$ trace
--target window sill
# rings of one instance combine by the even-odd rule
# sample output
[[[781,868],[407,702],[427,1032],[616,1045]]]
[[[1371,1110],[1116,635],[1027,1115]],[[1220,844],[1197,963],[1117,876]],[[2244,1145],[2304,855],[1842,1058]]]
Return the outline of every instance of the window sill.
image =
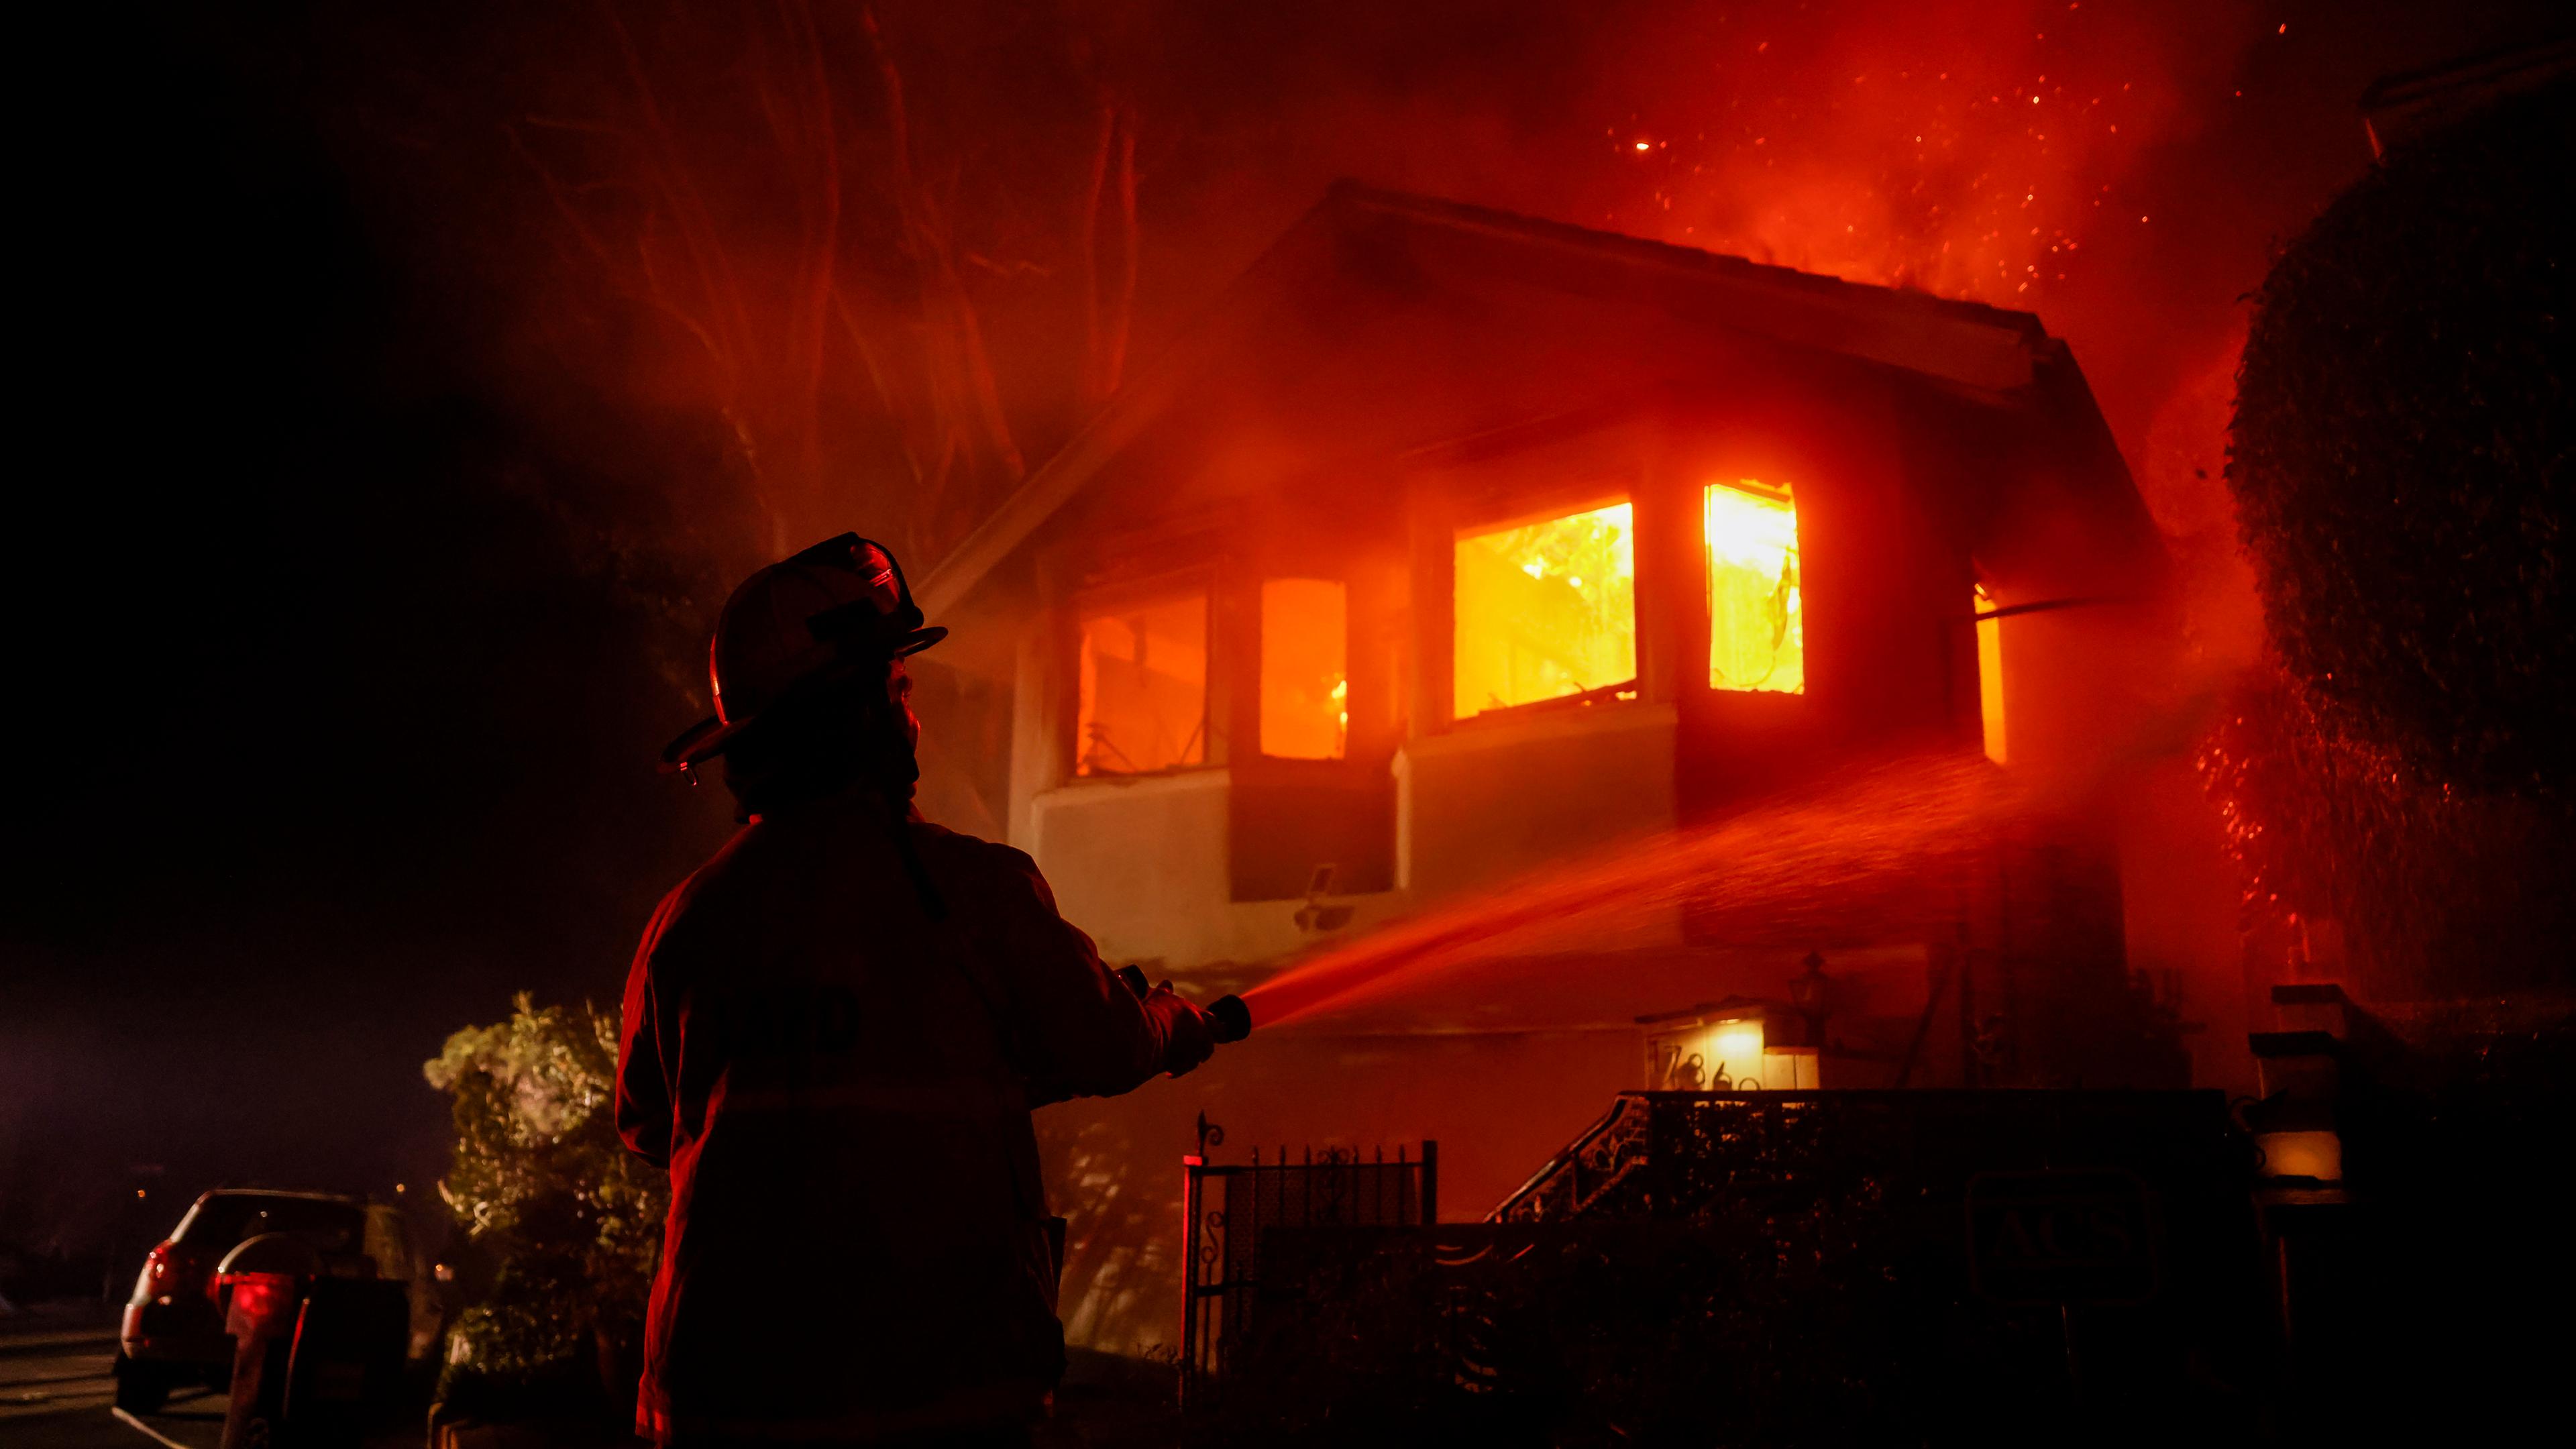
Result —
[[[1546,716],[1576,715],[1603,709],[1616,708],[1644,702],[1638,680],[1631,680],[1589,691],[1494,708],[1463,717],[1453,718],[1451,728],[1482,728],[1487,722],[1506,723]]]
[[[1422,736],[1406,742],[1406,751],[1416,757],[1467,754],[1530,742],[1577,737],[1600,737],[1674,729],[1680,713],[1672,703],[1631,700],[1578,708],[1534,712],[1496,711],[1473,717],[1440,734]]]
[[[1150,787],[1184,788],[1193,783],[1223,785],[1229,774],[1228,766],[1221,764],[1207,764],[1172,768],[1151,772],[1094,774],[1069,776],[1047,793],[1103,788],[1136,789]]]

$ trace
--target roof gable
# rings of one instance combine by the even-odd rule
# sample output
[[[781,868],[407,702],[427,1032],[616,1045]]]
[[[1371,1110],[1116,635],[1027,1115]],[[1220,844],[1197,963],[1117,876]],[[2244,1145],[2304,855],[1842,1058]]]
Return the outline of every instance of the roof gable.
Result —
[[[2027,393],[2041,371],[2064,354],[2034,315],[1831,278],[1733,257],[1342,181],[1234,281],[1203,316],[1105,405],[1075,436],[930,571],[917,590],[924,608],[935,615],[953,609],[1192,387],[1226,361],[1258,347],[1270,327],[1314,324],[1306,312],[1320,292],[1354,297],[1410,290],[1468,290],[1501,281],[1651,309],[1690,329],[1733,334],[1913,373],[1956,389],[1999,397]]]

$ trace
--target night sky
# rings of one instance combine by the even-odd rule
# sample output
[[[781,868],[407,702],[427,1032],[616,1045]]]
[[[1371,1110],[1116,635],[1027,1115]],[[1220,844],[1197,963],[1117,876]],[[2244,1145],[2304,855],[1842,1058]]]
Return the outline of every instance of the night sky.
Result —
[[[611,1002],[650,904],[730,829],[726,799],[655,776],[653,751],[703,710],[703,635],[731,580],[772,551],[852,526],[935,550],[1074,427],[1099,388],[1091,308],[1128,244],[1086,204],[1095,160],[1134,142],[1134,359],[1149,353],[1338,175],[2035,310],[2078,350],[2160,521],[2192,547],[2229,552],[2215,477],[2241,305],[2272,247],[2369,162],[2353,100],[2372,77],[2533,31],[2550,6],[2469,4],[1488,5],[1405,6],[902,5],[805,9],[564,6],[233,6],[137,16],[29,53],[56,90],[18,217],[35,239],[9,569],[14,638],[9,898],[0,911],[0,1244],[95,1240],[143,1184],[156,1230],[186,1195],[223,1180],[420,1191],[441,1164],[443,1110],[418,1071],[449,1031],[501,1015],[514,991]],[[980,322],[1009,449],[989,440],[928,503],[905,368],[929,368],[918,227],[926,213]],[[765,340],[794,337],[818,153],[848,176],[837,276],[894,354],[897,384],[872,383],[850,343],[817,340],[811,378]],[[745,343],[710,363],[701,304],[649,291],[673,173],[692,178],[743,282]],[[902,79],[907,142],[889,140],[888,68]],[[838,118],[830,135],[784,125],[800,105]],[[2216,583],[2204,623],[2243,608]],[[650,136],[632,76],[653,78]]]

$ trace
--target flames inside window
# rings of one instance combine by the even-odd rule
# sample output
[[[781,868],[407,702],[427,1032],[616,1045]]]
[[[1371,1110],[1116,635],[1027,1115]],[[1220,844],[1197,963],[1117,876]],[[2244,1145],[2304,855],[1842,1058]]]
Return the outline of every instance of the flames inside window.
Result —
[[[1454,717],[1463,719],[1486,711],[1632,685],[1637,670],[1632,506],[1623,504],[1460,537],[1455,545]]]
[[[1201,764],[1206,758],[1208,608],[1205,597],[1195,594],[1087,613],[1081,617],[1076,773],[1084,776],[1141,773]]]
[[[1345,652],[1346,586],[1338,581],[1309,579],[1272,579],[1263,581],[1261,595],[1260,750],[1268,756],[1299,759],[1336,759],[1344,757],[1348,722]]]
[[[1788,489],[1745,479],[1734,485],[1712,484],[1705,489],[1704,530],[1707,552],[1710,626],[1709,682],[1714,690],[1804,692],[1803,631],[1795,505]]]
[[[1984,752],[1996,765],[2006,763],[2006,727],[2004,705],[2001,619],[1980,617],[1975,622],[1977,660]],[[1996,607],[1995,599],[1982,583],[1975,588],[1975,611],[1981,615]]]

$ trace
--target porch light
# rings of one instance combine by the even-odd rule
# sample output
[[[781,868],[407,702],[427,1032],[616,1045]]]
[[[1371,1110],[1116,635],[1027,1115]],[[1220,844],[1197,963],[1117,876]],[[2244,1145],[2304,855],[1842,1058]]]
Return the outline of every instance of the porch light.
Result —
[[[1709,683],[1716,690],[1804,693],[1803,620],[1795,505],[1789,488],[1744,478],[1733,484],[1709,484],[1704,491],[1704,534],[1707,556],[1710,627]]]
[[[2330,1130],[2297,1130],[2257,1133],[2254,1140],[2262,1155],[2261,1175],[2267,1179],[2293,1178],[2332,1183],[2343,1180],[2340,1133]]]
[[[2259,1099],[2246,1108],[2244,1120],[2263,1156],[2262,1176],[2268,1179],[2303,1179],[2332,1184],[2342,1179],[2342,1144],[2336,1126],[2336,1108],[2340,1093],[2340,1043],[2322,1031],[2250,1032],[2247,1043],[2256,1061]]]
[[[1811,1025],[1805,1032],[1787,1019],[1782,1004],[1737,996],[1676,1011],[1640,1016],[1636,1022],[1645,1029],[1645,1089],[1681,1091],[1811,1091],[1820,1088],[1823,1053]],[[1787,1037],[1788,1045],[1773,1038]]]
[[[1720,1024],[1712,1034],[1716,1063],[1723,1076],[1744,1087],[1758,1086],[1763,1063],[1764,1029],[1760,1017]]]
[[[1726,1002],[1640,1020],[1647,1027],[1648,1087],[1657,1090],[1751,1090],[1765,1086],[1765,1029],[1761,1005],[1734,998]]]

